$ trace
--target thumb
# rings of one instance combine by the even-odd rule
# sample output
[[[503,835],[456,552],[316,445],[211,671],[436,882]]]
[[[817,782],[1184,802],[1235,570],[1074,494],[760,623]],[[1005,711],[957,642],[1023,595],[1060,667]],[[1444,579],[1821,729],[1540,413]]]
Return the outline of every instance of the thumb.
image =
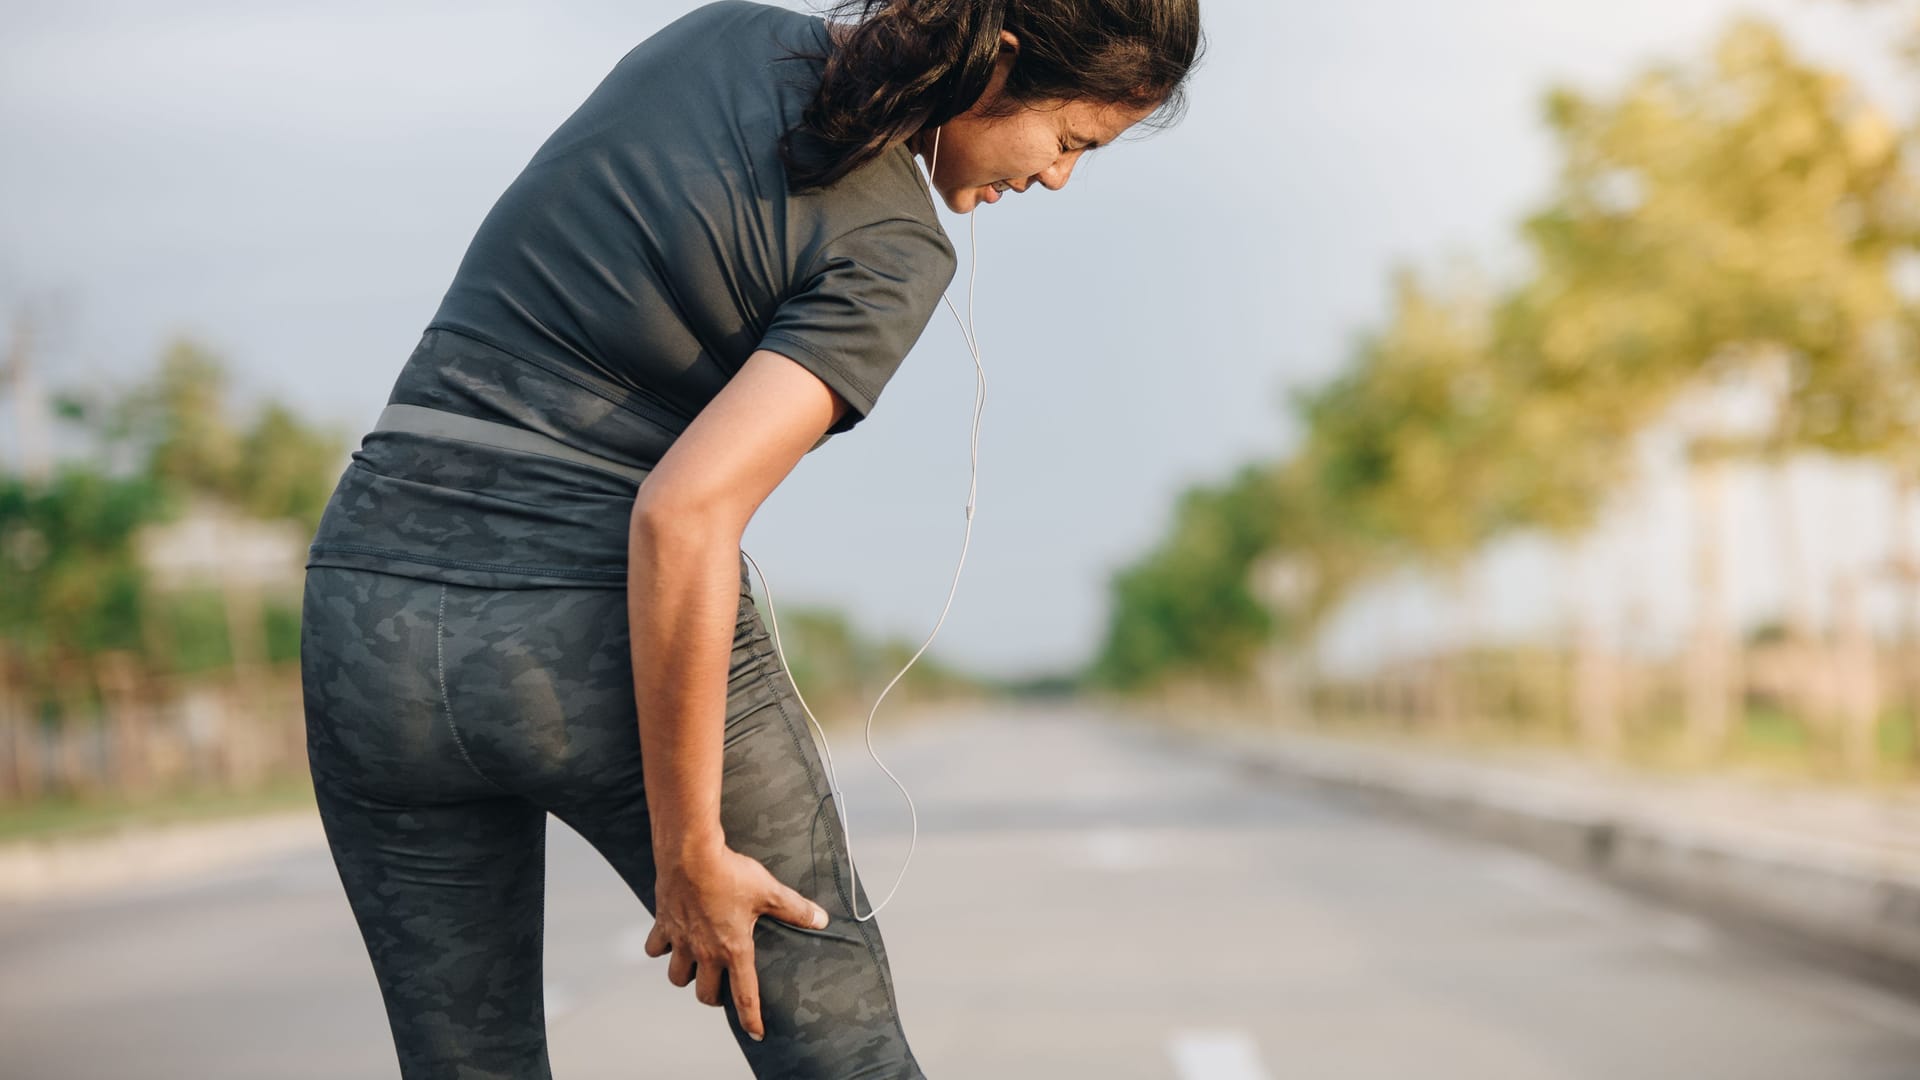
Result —
[[[825,910],[795,890],[777,881],[770,914],[790,924],[815,929],[824,929],[828,924],[828,916]]]

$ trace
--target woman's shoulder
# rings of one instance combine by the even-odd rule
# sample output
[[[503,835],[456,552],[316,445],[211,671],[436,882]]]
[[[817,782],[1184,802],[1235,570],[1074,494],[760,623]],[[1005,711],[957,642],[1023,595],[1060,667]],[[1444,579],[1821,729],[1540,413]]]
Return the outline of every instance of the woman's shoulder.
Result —
[[[672,21],[668,26],[696,23],[705,24],[738,21],[763,21],[801,26],[808,24],[826,25],[824,20],[810,14],[759,0],[709,0]]]
[[[817,81],[818,62],[834,47],[826,19],[758,0],[711,0],[660,26],[634,47],[614,67],[614,76],[642,77],[641,71],[684,85],[710,79],[719,85],[765,81],[770,73],[781,72],[777,81],[797,91]],[[812,60],[806,73],[775,61],[801,58]]]

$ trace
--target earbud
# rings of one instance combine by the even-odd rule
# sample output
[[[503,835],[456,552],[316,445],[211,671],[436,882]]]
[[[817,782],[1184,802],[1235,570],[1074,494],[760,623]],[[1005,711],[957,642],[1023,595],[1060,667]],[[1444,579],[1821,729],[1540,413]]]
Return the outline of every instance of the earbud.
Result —
[[[857,887],[853,901],[855,921],[871,920],[890,900],[902,882],[917,840],[917,813],[909,793],[874,752],[871,736],[873,719],[880,702],[932,642],[949,611],[970,540],[971,524],[976,502],[980,419],[984,402],[985,381],[973,321],[974,293],[977,265],[977,236],[974,211],[969,212],[970,253],[967,319],[963,322],[950,297],[942,295],[947,307],[956,319],[976,366],[977,379],[971,443],[969,495],[965,506],[966,527],[960,555],[946,602],[932,632],[899,672],[882,690],[867,718],[866,739],[870,755],[907,798],[912,824],[909,847],[896,881],[885,897],[864,916],[858,913]],[[766,578],[756,562],[742,551],[760,579],[766,597],[775,651],[810,722],[818,730],[835,802],[846,838],[849,875],[857,882],[857,872],[853,866],[850,818],[834,770],[826,733],[801,696],[780,646],[774,602]],[[941,128],[935,127],[934,147],[927,170],[928,187],[937,192],[932,180],[937,164]]]

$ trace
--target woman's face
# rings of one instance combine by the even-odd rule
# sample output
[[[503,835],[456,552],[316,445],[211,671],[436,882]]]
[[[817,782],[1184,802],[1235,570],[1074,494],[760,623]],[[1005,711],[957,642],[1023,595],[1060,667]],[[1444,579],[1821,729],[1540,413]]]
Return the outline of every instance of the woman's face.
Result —
[[[1019,43],[1013,34],[1002,31],[1003,48],[986,92],[974,107],[934,129],[924,130],[909,139],[909,147],[934,168],[932,185],[953,212],[970,213],[978,204],[998,202],[1004,190],[1024,192],[1037,183],[1055,191],[1063,188],[1080,158],[1091,147],[1107,145],[1154,110],[1150,107],[1135,109],[1086,101],[1028,106],[1007,117],[984,118],[979,115],[982,105],[997,98],[1013,64]]]

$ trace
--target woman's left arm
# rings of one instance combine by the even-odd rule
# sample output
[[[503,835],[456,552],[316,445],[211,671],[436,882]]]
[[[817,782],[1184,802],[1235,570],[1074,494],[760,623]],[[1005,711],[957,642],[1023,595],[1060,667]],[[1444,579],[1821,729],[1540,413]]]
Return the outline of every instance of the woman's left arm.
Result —
[[[756,1038],[761,1034],[751,928],[762,913],[804,926],[824,927],[825,913],[757,862],[730,849],[721,830],[723,734],[730,646],[735,633],[738,543],[753,512],[848,405],[818,377],[781,354],[759,349],[677,439],[642,483],[635,501],[629,545],[628,608],[636,705],[656,873],[655,924],[645,947],[649,955],[673,954],[668,979],[681,987],[698,975],[697,998],[718,1006],[720,974],[727,971],[742,1027]]]

